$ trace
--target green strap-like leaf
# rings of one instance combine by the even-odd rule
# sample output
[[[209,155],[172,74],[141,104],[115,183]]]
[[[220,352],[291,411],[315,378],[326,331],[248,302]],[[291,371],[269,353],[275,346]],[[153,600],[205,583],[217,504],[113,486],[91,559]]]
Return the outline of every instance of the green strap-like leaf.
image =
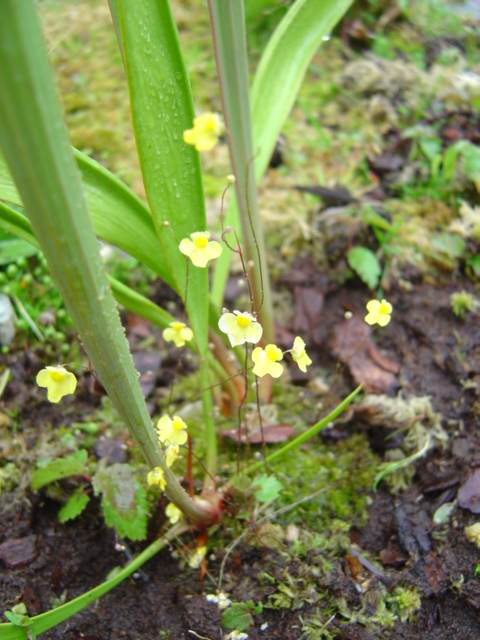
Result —
[[[39,244],[34,235],[29,220],[22,214],[11,207],[0,201],[0,227],[6,231],[30,243],[35,247],[39,248]]]
[[[79,174],[68,140],[34,4],[31,0],[2,0],[0,30],[0,144],[30,220],[36,238],[46,258],[53,277],[86,350],[99,377],[145,459],[151,467],[159,465],[164,467],[169,499],[182,509],[192,520],[204,522],[208,518],[208,509],[193,502],[179,483],[173,472],[166,467],[139,384],[129,348],[103,268],[97,241],[85,202]]]
[[[258,182],[266,171],[274,146],[293,105],[310,60],[321,43],[323,36],[329,33],[351,4],[353,0],[296,0],[278,26],[264,51],[255,75],[251,91],[251,104],[255,162],[255,174]],[[212,291],[212,299],[215,305],[221,306],[231,258],[230,253],[224,252],[216,265]],[[238,209],[233,201],[226,212],[226,224],[239,228]]]
[[[159,462],[158,446],[153,435],[147,436],[151,423],[141,392],[123,331],[104,272],[96,240],[83,195],[78,171],[68,141],[33,3],[29,0],[24,1],[6,0],[3,4],[0,30],[0,144],[30,220],[36,238],[48,262],[51,272],[89,355],[112,400],[129,425],[135,421],[135,430],[144,430],[141,447],[152,467]],[[122,363],[120,377],[117,373],[119,358]]]
[[[291,7],[275,31],[262,56],[254,78],[251,93],[251,102],[255,151],[256,155],[255,168],[257,179],[261,178],[266,170],[277,139],[296,99],[298,92],[311,59],[321,43],[324,36],[329,34],[354,0],[297,0]]]
[[[97,162],[75,149],[75,154],[86,193],[87,202],[97,236],[131,255],[150,268],[171,286],[175,288],[175,283],[163,255],[151,214],[148,208],[123,182]]]
[[[150,300],[109,275],[110,284],[116,300],[122,305],[129,310],[157,325],[163,328],[167,328],[169,324],[175,321],[175,318],[159,306]]]
[[[114,297],[119,303],[129,310],[163,328],[168,327],[170,323],[174,322],[175,318],[159,306],[134,290],[111,276],[108,276]],[[0,201],[0,227],[17,236],[24,239],[35,247],[39,248],[39,245],[32,231],[30,223],[24,215],[5,204]],[[186,346],[193,346],[189,342]]]
[[[192,127],[194,114],[193,102],[177,31],[168,0],[116,0],[114,15],[120,26],[121,44],[128,83],[134,130],[146,192],[159,238],[180,294],[185,290],[187,275],[186,261],[177,244],[193,232],[205,230],[206,222],[204,196],[198,152],[183,142],[183,131]],[[208,355],[208,270],[190,265],[188,276],[187,311],[202,360],[201,367],[201,384],[205,391],[202,395],[207,453],[205,464],[211,477],[216,473],[216,437],[208,371],[205,363]]]
[[[195,231],[205,230],[206,218],[200,166],[198,153],[182,141],[183,131],[192,127],[194,112],[189,83],[181,52],[175,23],[167,0],[118,0],[117,7],[135,134],[146,192],[158,234],[164,249],[165,255],[177,284],[176,288],[183,296],[186,280],[186,261],[177,244]],[[207,270],[191,266],[189,273],[187,308],[201,353],[207,350],[208,300],[208,277]]]
[[[171,286],[175,288],[175,284],[163,255],[150,212],[147,207],[127,186],[101,165],[78,150],[73,150],[81,173],[84,192],[96,234],[105,241],[116,246],[149,267]],[[23,206],[22,202],[4,159],[0,153],[0,200],[19,206]]]

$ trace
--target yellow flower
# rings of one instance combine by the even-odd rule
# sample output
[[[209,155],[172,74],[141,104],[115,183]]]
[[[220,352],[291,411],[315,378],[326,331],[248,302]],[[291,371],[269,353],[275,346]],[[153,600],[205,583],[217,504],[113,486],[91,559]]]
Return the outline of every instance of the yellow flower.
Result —
[[[194,569],[198,569],[202,564],[207,552],[207,546],[202,546],[197,548],[190,558],[188,562],[189,566]]]
[[[291,351],[292,358],[297,364],[299,368],[302,372],[306,372],[306,367],[313,363],[310,358],[307,354],[305,348],[305,343],[301,337],[297,336],[294,341],[293,347]]]
[[[181,510],[173,503],[169,503],[165,509],[165,513],[171,525],[173,525],[183,518],[183,514]]]
[[[169,469],[179,457],[179,445],[175,443],[168,446],[165,452],[166,464]]]
[[[282,360],[283,354],[281,350],[274,344],[268,344],[265,349],[258,347],[253,350],[252,359],[255,364],[252,372],[256,375],[262,377],[269,373],[272,377],[277,378],[283,373],[283,366],[276,361]]]
[[[48,366],[40,371],[39,372],[36,377],[36,382],[38,386],[47,388],[48,392],[48,400],[53,403],[57,403],[64,395],[73,394],[75,391],[77,383],[74,373],[68,372],[61,364],[54,367]]]
[[[219,610],[224,610],[232,605],[232,601],[228,597],[225,592],[221,591],[217,594],[219,595],[211,594],[206,595],[206,600],[213,603],[217,604]]]
[[[147,482],[149,486],[155,485],[159,485],[162,491],[166,488],[166,483],[163,469],[160,467],[156,467],[150,471],[147,476]]]
[[[195,147],[196,151],[209,151],[217,144],[219,137],[223,134],[224,130],[223,122],[218,114],[214,113],[206,113],[193,119],[193,128],[183,131],[183,139],[185,143]]]
[[[370,325],[378,324],[383,327],[389,323],[393,309],[391,304],[384,299],[381,301],[375,300],[371,300],[367,303],[366,307],[369,313],[365,316],[365,322]]]
[[[472,526],[465,527],[464,531],[468,541],[474,544],[480,549],[480,522],[478,522],[471,525]]]
[[[189,328],[182,322],[171,322],[168,328],[165,329],[162,334],[164,340],[174,342],[177,347],[183,347],[187,341],[190,341],[193,337],[193,331]]]
[[[160,443],[172,445],[173,444],[181,445],[186,443],[188,437],[187,434],[187,426],[183,420],[178,416],[174,416],[173,421],[168,415],[164,415],[160,419],[157,425],[158,438]]]
[[[221,331],[227,334],[233,348],[234,347],[249,342],[254,344],[258,343],[262,336],[263,330],[262,326],[258,323],[253,315],[247,312],[234,311],[234,313],[224,313],[219,320],[218,325]]]
[[[222,247],[218,242],[214,241],[209,242],[210,232],[197,232],[190,234],[190,239],[186,238],[181,241],[179,247],[180,251],[185,255],[190,258],[193,264],[198,267],[205,268],[209,261],[220,256],[222,252]]]

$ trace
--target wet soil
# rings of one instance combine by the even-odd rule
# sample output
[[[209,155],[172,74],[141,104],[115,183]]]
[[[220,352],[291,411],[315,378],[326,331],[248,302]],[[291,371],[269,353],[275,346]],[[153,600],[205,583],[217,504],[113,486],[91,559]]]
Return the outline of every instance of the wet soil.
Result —
[[[352,611],[360,606],[359,591],[368,590],[368,581],[382,582],[389,591],[399,584],[417,587],[422,599],[421,609],[410,623],[396,623],[392,630],[384,630],[380,636],[398,639],[423,638],[449,640],[466,640],[480,635],[480,579],[474,575],[480,552],[466,537],[463,529],[477,521],[479,516],[455,504],[451,517],[441,527],[433,525],[433,515],[440,505],[453,502],[471,470],[480,467],[479,395],[480,369],[480,331],[477,314],[458,319],[452,314],[449,295],[461,288],[473,290],[470,281],[459,274],[428,283],[418,276],[408,293],[394,285],[389,295],[395,311],[389,330],[378,330],[372,337],[384,360],[398,363],[397,385],[390,395],[400,392],[406,397],[430,395],[434,410],[441,413],[443,426],[450,436],[445,448],[435,448],[418,465],[412,484],[406,491],[393,495],[383,483],[371,496],[367,524],[361,529],[351,528],[350,537],[360,554],[382,559],[383,571],[363,569],[362,586],[349,568],[347,559],[334,560],[327,587],[339,597],[343,595]],[[31,616],[50,609],[57,598],[72,599],[100,583],[112,568],[128,562],[124,552],[117,550],[115,535],[105,524],[94,499],[79,519],[63,525],[57,519],[58,504],[41,494],[27,490],[22,498],[10,503],[8,494],[3,495],[0,540],[3,561],[0,565],[0,611],[23,600]],[[208,576],[202,583],[197,572],[181,569],[167,548],[142,567],[141,571],[68,621],[44,634],[43,638],[75,640],[80,638],[142,640],[161,637],[178,639],[200,637],[218,640],[224,636],[216,606],[206,601],[203,593],[216,591]],[[309,349],[315,363],[334,370],[337,362],[330,350],[332,331],[343,322],[346,309],[362,318],[367,292],[355,281],[343,286],[325,285],[329,275],[319,273],[306,260],[294,266],[305,289],[324,295],[316,318],[310,318],[320,329]],[[227,560],[224,582],[232,600],[266,602],[276,588],[258,579],[264,569],[273,577],[286,571],[295,577],[300,561],[271,549],[240,546]],[[297,611],[264,608],[255,618],[255,625],[248,637],[276,640],[302,638],[302,622],[319,607],[306,603]],[[4,406],[11,409],[20,397],[19,424],[32,422],[32,414],[43,422],[56,412],[26,395],[32,375],[31,358],[19,353],[8,358],[18,363],[13,369],[14,381],[4,394]],[[330,637],[353,639],[381,637],[338,614],[329,624]],[[381,452],[384,437],[354,416],[349,423],[329,431],[368,431],[372,448]],[[207,568],[215,580],[218,576],[222,553],[212,553]],[[339,384],[346,389],[355,387],[348,366],[342,369]],[[297,314],[291,325],[283,328],[283,334],[293,331],[301,313],[297,291]],[[80,416],[89,400],[80,397],[72,415]],[[146,543],[134,543],[126,551],[135,555]],[[18,546],[14,553],[8,545],[14,540]],[[34,441],[25,443],[26,456]],[[325,577],[319,579],[319,586],[326,586]],[[292,283],[281,286],[295,289]]]

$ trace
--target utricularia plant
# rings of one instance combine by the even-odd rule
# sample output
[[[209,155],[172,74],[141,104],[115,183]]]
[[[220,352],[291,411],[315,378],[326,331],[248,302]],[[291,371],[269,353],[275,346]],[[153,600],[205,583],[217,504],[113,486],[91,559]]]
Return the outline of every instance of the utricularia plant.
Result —
[[[41,249],[89,360],[89,368],[100,380],[148,466],[148,482],[164,491],[169,501],[168,518],[177,523],[164,536],[174,536],[190,527],[204,533],[224,513],[224,498],[218,483],[217,441],[212,387],[219,381],[235,393],[238,423],[253,380],[265,379],[259,390],[267,396],[273,386],[264,383],[282,375],[287,352],[303,371],[312,363],[305,349],[308,336],[298,337],[285,353],[274,342],[274,329],[265,245],[260,222],[256,184],[268,165],[268,158],[298,92],[300,82],[317,47],[347,9],[351,0],[325,0],[321,3],[296,0],[277,29],[260,63],[251,89],[242,1],[207,0],[225,125],[217,114],[209,113],[195,117],[189,79],[170,3],[156,0],[109,0],[128,85],[133,127],[147,200],[142,202],[127,186],[94,160],[71,147],[33,0],[4,0],[0,25],[0,171],[0,220],[4,228]],[[175,473],[179,458],[187,451],[187,466],[192,464],[193,446],[187,423],[170,407],[152,424],[115,302],[162,327],[164,338],[180,350],[190,348],[198,354],[205,446],[203,490],[199,496],[191,477],[183,484]],[[149,267],[180,296],[186,312],[178,319],[106,272],[99,253],[99,237]],[[234,178],[227,177],[227,185],[234,185],[238,213],[229,203],[222,221],[221,243],[208,232],[199,152],[208,152],[225,132]],[[250,308],[222,312],[230,255],[225,246],[241,257],[250,295]],[[69,364],[49,365],[36,378],[53,403],[75,391],[76,380]],[[357,389],[324,420],[335,418],[355,396]],[[277,458],[301,444],[297,438],[273,454]],[[192,563],[203,564],[206,544],[199,544]],[[301,437],[312,437],[325,425],[322,419]],[[224,237],[234,229],[236,244],[228,245]],[[211,292],[207,269],[214,263]],[[279,97],[265,105],[272,92]],[[295,78],[298,82],[285,82],[284,77]],[[244,473],[257,469],[254,462]]]

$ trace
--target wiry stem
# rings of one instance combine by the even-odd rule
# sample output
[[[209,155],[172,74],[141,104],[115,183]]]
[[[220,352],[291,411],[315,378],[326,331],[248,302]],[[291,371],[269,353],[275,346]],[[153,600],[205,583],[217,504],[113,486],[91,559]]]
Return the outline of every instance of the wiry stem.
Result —
[[[266,252],[260,222],[255,177],[255,172],[249,168],[254,162],[254,156],[250,110],[248,68],[243,2],[236,0],[208,0],[214,43],[215,54],[231,161],[236,180],[235,185],[241,218],[246,263],[253,262],[254,268],[249,270],[255,307],[264,330],[263,335],[266,342],[274,342],[274,329],[270,287],[266,262]]]

